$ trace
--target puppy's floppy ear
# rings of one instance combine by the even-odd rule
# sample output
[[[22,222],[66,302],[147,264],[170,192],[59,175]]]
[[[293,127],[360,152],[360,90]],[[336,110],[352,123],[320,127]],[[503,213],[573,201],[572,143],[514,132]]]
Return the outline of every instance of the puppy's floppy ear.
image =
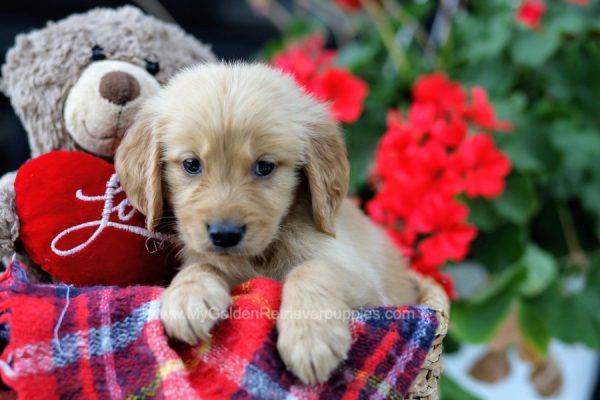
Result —
[[[156,117],[152,112],[142,109],[136,117],[136,121],[127,131],[115,154],[115,167],[122,187],[132,205],[146,216],[146,225],[151,232],[156,228],[163,212],[163,202],[161,172],[161,150],[156,129],[157,124]]]
[[[335,237],[335,216],[348,192],[349,168],[346,147],[338,125],[328,118],[313,126],[313,131],[307,146],[304,170],[308,180],[311,194],[313,218],[318,229],[322,232]]]

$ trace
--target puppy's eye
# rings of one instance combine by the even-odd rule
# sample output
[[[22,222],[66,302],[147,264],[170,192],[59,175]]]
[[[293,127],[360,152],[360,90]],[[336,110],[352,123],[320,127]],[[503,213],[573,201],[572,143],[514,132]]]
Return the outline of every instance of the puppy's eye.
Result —
[[[98,61],[106,59],[103,48],[97,45],[96,45],[92,47],[92,54],[90,58],[93,61]]]
[[[275,164],[271,162],[265,161],[258,161],[255,166],[254,172],[256,176],[261,177],[266,177],[273,173],[273,172],[275,168]]]
[[[202,166],[199,160],[197,159],[185,159],[182,164],[184,171],[188,174],[194,176],[200,174],[202,171]]]
[[[151,75],[155,75],[160,71],[160,67],[158,61],[148,60],[150,59],[145,59],[146,65],[146,69]]]

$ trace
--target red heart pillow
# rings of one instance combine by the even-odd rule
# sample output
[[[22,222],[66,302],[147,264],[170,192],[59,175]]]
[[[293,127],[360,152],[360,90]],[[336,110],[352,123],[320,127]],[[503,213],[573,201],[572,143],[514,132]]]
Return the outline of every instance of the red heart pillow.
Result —
[[[172,256],[175,252],[168,235],[159,232],[153,233],[145,229],[144,217],[129,204],[118,182],[113,165],[101,159],[82,152],[55,151],[31,160],[19,169],[15,183],[17,212],[20,222],[20,237],[25,250],[34,262],[54,277],[68,284],[83,285],[100,285],[167,284],[174,273],[175,263]]]

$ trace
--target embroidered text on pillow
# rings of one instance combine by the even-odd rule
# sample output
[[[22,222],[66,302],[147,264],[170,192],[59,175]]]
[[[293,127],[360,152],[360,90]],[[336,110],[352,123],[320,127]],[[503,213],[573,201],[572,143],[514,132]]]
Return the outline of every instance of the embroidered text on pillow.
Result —
[[[166,235],[159,232],[151,232],[143,227],[110,221],[110,215],[116,212],[119,220],[123,222],[129,222],[137,211],[134,209],[126,198],[121,201],[118,205],[114,206],[115,196],[123,191],[120,185],[117,175],[113,174],[107,182],[104,195],[98,196],[85,196],[80,188],[76,193],[76,198],[82,201],[87,202],[103,201],[104,203],[101,219],[87,222],[65,229],[54,238],[51,243],[51,249],[56,255],[66,257],[79,252],[88,246],[107,228],[113,228],[130,232],[147,238],[156,240],[162,243],[166,240],[170,240],[170,235]],[[97,228],[91,236],[84,242],[74,247],[67,249],[59,249],[57,245],[60,240],[72,233],[92,226],[97,226]]]

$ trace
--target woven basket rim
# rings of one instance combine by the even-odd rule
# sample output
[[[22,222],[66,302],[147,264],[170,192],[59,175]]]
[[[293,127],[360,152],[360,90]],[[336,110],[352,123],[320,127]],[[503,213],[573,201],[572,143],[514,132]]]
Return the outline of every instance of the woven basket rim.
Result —
[[[418,296],[417,303],[425,306],[434,311],[438,320],[438,325],[432,345],[421,368],[421,371],[413,383],[407,395],[406,399],[411,399],[434,400],[439,398],[438,381],[442,371],[443,340],[448,330],[449,321],[450,301],[443,288],[432,279],[422,275],[414,271],[409,272],[415,282],[418,290]]]
[[[444,328],[442,333],[445,335],[448,329],[449,314],[450,308],[450,301],[446,293],[442,287],[431,278],[420,274],[418,272],[410,271],[410,272],[417,285],[419,293],[417,303],[426,306],[435,312],[439,323],[437,334],[440,334],[440,328]]]

